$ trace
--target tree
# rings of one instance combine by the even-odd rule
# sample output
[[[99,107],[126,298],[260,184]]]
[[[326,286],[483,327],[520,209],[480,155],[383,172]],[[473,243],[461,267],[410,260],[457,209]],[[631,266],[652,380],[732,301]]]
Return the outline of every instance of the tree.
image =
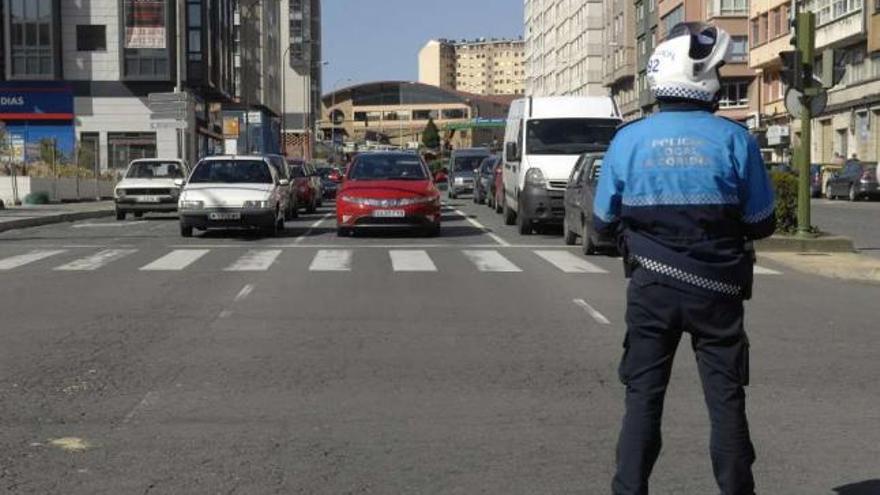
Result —
[[[440,144],[440,137],[438,129],[432,118],[431,118],[426,125],[422,135],[422,142],[427,148],[432,149],[437,149]]]

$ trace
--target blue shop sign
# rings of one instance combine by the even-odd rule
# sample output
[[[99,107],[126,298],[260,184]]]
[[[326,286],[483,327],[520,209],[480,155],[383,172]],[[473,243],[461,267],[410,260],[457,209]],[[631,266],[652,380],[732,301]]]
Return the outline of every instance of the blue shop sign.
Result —
[[[73,90],[69,84],[62,82],[0,82],[0,120],[73,120],[74,114]]]

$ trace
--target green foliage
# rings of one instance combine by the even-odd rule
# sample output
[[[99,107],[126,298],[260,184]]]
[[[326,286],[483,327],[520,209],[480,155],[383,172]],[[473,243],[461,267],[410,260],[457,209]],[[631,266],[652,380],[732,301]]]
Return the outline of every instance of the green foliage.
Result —
[[[51,201],[48,193],[40,191],[41,192],[32,192],[25,196],[24,201],[25,204],[36,205],[40,205],[47,204]]]
[[[430,149],[437,149],[440,145],[440,137],[438,129],[432,118],[428,121],[422,135],[422,142],[424,146]]]
[[[432,173],[435,173],[442,169],[444,165],[444,161],[438,159],[434,160],[433,160],[428,163],[430,169]]]
[[[777,233],[790,234],[797,232],[798,187],[797,177],[789,173],[776,171],[769,174],[771,178],[775,192],[776,200],[776,211]]]

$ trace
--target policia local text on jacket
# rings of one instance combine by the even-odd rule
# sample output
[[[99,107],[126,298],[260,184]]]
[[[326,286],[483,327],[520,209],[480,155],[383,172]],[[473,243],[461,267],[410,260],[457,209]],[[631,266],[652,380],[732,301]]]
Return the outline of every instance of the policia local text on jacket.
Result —
[[[710,450],[715,477],[724,495],[754,494],[754,483],[751,471],[754,455],[746,418],[744,386],[748,383],[748,341],[743,328],[743,300],[750,298],[754,258],[748,241],[771,235],[775,228],[774,195],[756,142],[743,126],[712,114],[712,104],[661,98],[661,112],[620,128],[605,156],[594,207],[596,230],[619,233],[629,278],[626,337],[619,375],[626,386],[626,410],[618,446],[618,468],[613,484],[614,494],[648,494],[648,479],[661,447],[660,428],[663,402],[675,352],[683,331],[691,334],[712,426]]]

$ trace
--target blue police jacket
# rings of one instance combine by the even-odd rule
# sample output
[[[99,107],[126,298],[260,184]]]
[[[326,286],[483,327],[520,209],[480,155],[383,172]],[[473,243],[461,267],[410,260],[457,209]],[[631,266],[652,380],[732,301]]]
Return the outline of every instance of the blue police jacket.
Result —
[[[594,226],[600,234],[619,234],[626,263],[640,274],[689,291],[716,296],[749,298],[751,292],[753,253],[748,247],[749,241],[769,236],[775,229],[774,193],[756,141],[741,124],[714,115],[704,107],[684,105],[667,105],[659,113],[620,127],[605,156],[594,204]]]

